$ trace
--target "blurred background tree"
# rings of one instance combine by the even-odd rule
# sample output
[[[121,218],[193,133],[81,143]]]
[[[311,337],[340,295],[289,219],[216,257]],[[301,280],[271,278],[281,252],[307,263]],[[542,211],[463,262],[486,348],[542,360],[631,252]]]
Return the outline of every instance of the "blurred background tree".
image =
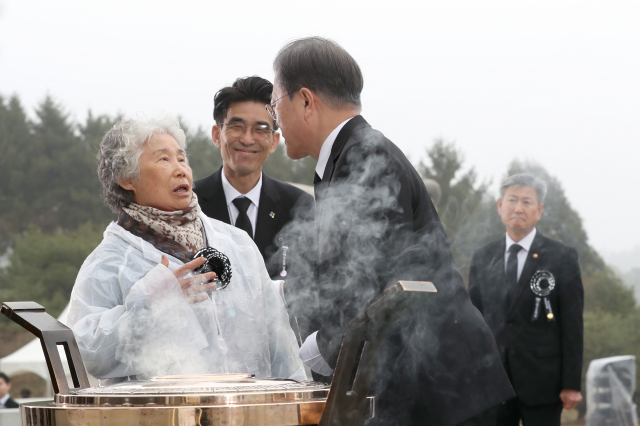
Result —
[[[473,167],[464,170],[464,155],[455,146],[454,142],[447,142],[442,139],[436,139],[432,146],[426,149],[427,159],[418,165],[418,170],[424,179],[433,179],[439,184],[442,191],[440,201],[436,207],[449,239],[456,264],[460,270],[467,285],[470,264],[473,253],[477,248],[496,239],[504,232],[504,228],[496,212],[496,200],[489,194],[488,189],[490,182],[477,182],[477,176]]]
[[[34,224],[30,225],[26,231],[17,235],[14,244],[14,250],[10,258],[11,262],[8,267],[0,271],[0,300],[27,300],[34,301],[46,307],[48,313],[57,318],[69,302],[72,288],[78,271],[88,254],[100,243],[105,227],[94,225],[89,221],[72,231],[46,233]]]

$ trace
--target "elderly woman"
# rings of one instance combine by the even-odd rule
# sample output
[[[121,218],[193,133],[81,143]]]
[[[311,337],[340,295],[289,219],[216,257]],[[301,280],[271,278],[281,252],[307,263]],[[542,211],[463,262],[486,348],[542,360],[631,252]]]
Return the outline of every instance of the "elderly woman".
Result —
[[[87,371],[98,378],[107,379],[165,374],[208,373],[250,373],[260,377],[306,379],[285,308],[274,283],[270,279],[259,251],[246,232],[210,218],[201,213],[196,196],[192,190],[193,181],[185,150],[185,135],[176,119],[169,116],[145,121],[125,120],[118,123],[104,136],[98,155],[98,171],[107,203],[119,215],[118,222],[108,225],[101,243],[84,262],[73,287],[68,322],[76,336]],[[227,287],[215,291],[214,272],[197,275],[192,272],[206,261],[202,256],[192,260],[196,251],[211,246],[228,257],[232,277]]]

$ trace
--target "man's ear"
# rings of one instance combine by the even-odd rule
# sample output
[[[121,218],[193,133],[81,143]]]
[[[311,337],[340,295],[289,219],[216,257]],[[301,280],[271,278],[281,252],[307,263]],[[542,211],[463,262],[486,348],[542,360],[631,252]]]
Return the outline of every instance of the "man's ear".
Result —
[[[280,133],[276,132],[275,132],[273,136],[271,144],[269,153],[271,154],[271,153],[275,152],[280,140]]]
[[[300,98],[304,101],[304,105],[305,111],[303,116],[305,120],[308,120],[312,114],[317,110],[318,106],[319,99],[315,93],[307,88],[303,88],[299,90]]]
[[[133,191],[135,187],[134,186],[131,182],[122,180],[118,180],[120,181],[118,182],[121,187],[126,190],[130,190]]]
[[[212,128],[212,139],[214,144],[219,148],[220,148],[221,144],[220,139],[220,135],[222,130],[221,127],[216,124]]]

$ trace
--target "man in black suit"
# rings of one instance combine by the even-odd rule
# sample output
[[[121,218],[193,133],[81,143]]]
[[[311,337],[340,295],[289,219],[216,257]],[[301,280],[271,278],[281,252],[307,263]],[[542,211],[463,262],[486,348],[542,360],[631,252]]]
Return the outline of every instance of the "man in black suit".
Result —
[[[5,408],[19,408],[19,404],[10,397],[9,392],[11,388],[10,378],[5,374],[0,371],[0,409]]]
[[[319,327],[304,341],[299,355],[311,369],[326,376],[332,375],[346,325],[357,314],[380,295],[386,287],[401,279],[432,281],[439,291],[427,303],[393,330],[383,344],[373,390],[377,394],[376,417],[367,424],[410,426],[415,425],[457,425],[513,396],[489,329],[479,313],[472,305],[460,275],[455,267],[445,233],[422,180],[400,149],[368,124],[360,114],[363,80],[359,66],[351,56],[335,42],[317,37],[292,41],[280,51],[274,62],[275,78],[271,104],[267,107],[283,132],[289,157],[296,159],[311,155],[318,160],[315,183],[316,201],[316,230],[293,224],[287,229],[299,236],[318,233],[315,247],[308,247],[308,260],[316,253],[316,272],[307,280],[285,281],[284,294],[292,316],[305,316]]]
[[[530,175],[518,174],[507,178],[501,185],[501,197],[498,201],[498,211],[506,228],[506,236],[476,251],[470,269],[469,290],[472,301],[484,316],[494,335],[504,364],[517,396],[497,409],[497,425],[517,426],[521,419],[524,426],[559,426],[562,408],[571,409],[582,399],[580,391],[583,347],[583,289],[576,250],[543,236],[535,227],[542,214],[546,184]]]
[[[277,234],[293,217],[294,207],[308,210],[313,204],[313,197],[300,189],[267,176],[261,170],[269,155],[275,151],[280,139],[275,123],[264,108],[269,103],[273,86],[270,82],[257,76],[236,79],[233,85],[219,90],[214,98],[214,119],[216,123],[212,129],[213,143],[222,150],[223,166],[213,174],[196,182],[194,186],[202,211],[208,216],[243,229],[253,238],[264,259],[271,277],[281,279],[287,275],[288,269],[286,250],[281,250],[276,258],[272,258],[278,247],[287,246],[287,241],[274,241]]]

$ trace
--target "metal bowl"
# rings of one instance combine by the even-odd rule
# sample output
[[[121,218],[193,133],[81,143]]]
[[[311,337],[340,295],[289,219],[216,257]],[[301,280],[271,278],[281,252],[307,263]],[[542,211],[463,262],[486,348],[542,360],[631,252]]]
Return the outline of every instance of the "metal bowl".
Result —
[[[67,394],[56,394],[54,401],[21,405],[23,426],[102,425],[227,425],[232,426],[265,425],[274,426],[297,425],[313,425],[319,423],[330,388],[322,383],[272,379],[259,379],[243,374],[227,374],[229,375],[179,376],[156,377],[149,380],[125,382],[109,386],[88,388],[71,391]]]

